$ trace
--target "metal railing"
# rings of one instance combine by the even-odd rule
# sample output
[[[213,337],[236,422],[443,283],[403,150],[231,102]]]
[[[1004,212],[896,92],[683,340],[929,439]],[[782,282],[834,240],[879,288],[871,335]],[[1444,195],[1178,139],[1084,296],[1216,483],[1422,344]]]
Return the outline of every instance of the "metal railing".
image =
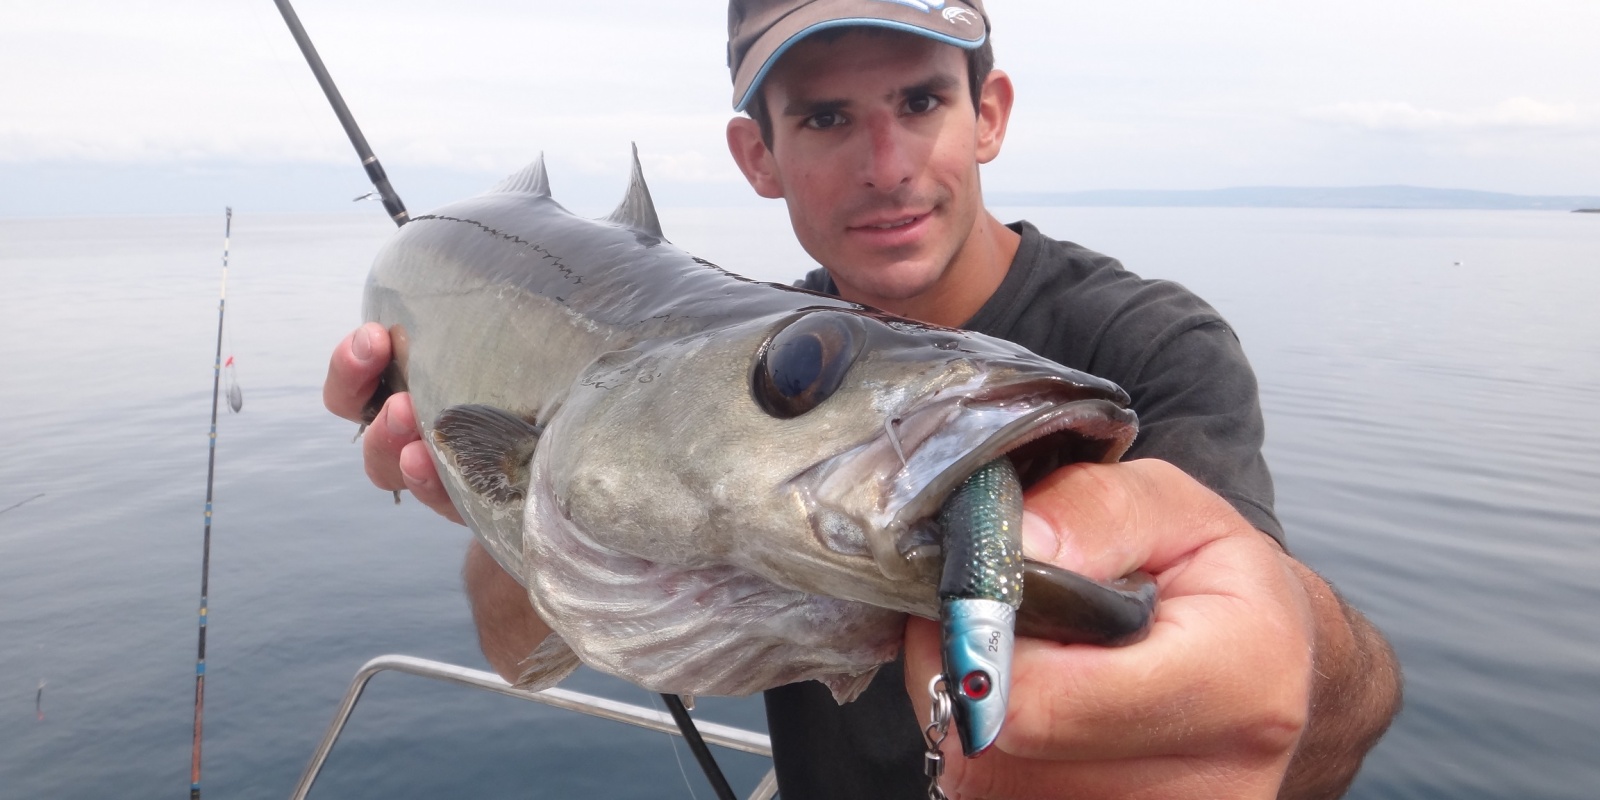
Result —
[[[668,712],[558,688],[534,692],[515,688],[495,674],[438,661],[402,655],[383,655],[370,660],[358,670],[340,706],[294,790],[291,800],[305,800],[369,681],[380,672],[395,671],[503,695],[675,735],[682,735]],[[767,735],[713,722],[696,721],[696,725],[705,741],[711,744],[771,758],[771,740]],[[749,800],[769,800],[776,795],[776,777],[770,769],[749,796]]]

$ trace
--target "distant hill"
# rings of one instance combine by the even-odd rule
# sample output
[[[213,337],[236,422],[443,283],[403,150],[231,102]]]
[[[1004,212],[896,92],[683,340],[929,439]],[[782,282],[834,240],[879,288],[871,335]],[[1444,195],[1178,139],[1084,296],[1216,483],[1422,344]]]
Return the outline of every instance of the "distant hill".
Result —
[[[1239,187],[1211,190],[1107,190],[1068,192],[995,192],[988,195],[988,203],[999,206],[1134,206],[1437,209],[1550,210],[1567,211],[1600,208],[1600,196],[1535,196],[1479,191],[1391,185],[1362,187]]]

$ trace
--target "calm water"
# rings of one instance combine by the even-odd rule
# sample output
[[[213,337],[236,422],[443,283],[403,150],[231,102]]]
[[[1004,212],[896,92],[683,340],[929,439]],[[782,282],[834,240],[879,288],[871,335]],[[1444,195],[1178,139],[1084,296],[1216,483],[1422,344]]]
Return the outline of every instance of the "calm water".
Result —
[[[1407,708],[1367,764],[1353,796],[1367,798],[1594,798],[1600,781],[1600,501],[1600,217],[1557,213],[1189,209],[1023,209],[1003,214],[1118,256],[1139,273],[1181,280],[1212,301],[1234,322],[1261,377],[1280,511],[1295,549],[1392,635],[1407,673]],[[0,797],[182,797],[188,780],[204,476],[222,229],[221,213],[201,218],[0,220],[0,509],[42,494],[0,517]],[[411,503],[396,507],[362,477],[352,426],[321,411],[320,385],[330,347],[357,322],[364,269],[390,229],[379,216],[236,216],[225,352],[236,357],[245,413],[221,420],[212,569],[204,781],[207,797],[284,798],[356,667],[378,653],[401,652],[481,667],[456,573],[468,534]],[[313,796],[708,797],[690,759],[666,737],[392,674],[375,680]],[[665,211],[666,231],[689,251],[760,278],[790,278],[806,267],[779,208]],[[705,717],[761,728],[759,702],[703,701]],[[646,692],[594,674],[576,675],[572,687],[648,704]],[[767,766],[760,758],[723,755],[736,789],[747,792]],[[36,721],[33,701],[43,679],[45,720]]]

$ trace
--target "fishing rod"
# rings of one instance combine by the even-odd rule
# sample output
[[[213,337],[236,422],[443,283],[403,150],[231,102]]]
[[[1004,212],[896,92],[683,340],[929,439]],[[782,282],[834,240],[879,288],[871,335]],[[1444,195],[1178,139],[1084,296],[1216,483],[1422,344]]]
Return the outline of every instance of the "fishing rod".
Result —
[[[406,209],[390,183],[378,159],[368,144],[294,10],[289,0],[274,0],[295,40],[344,129],[384,206],[397,226],[402,226],[410,220]],[[734,800],[735,796],[682,701],[676,694],[660,693],[663,699],[711,786],[720,800]]]
[[[214,379],[209,440],[209,450],[205,500],[201,591],[198,618],[198,655],[197,653],[190,800],[199,800],[201,793],[201,769],[207,622],[208,617],[209,565],[213,512],[213,492],[216,456],[217,426],[221,375],[223,367],[222,355],[226,288],[231,232],[232,209],[228,206],[226,213],[221,290],[219,298],[217,340],[214,368]],[[237,412],[240,407],[237,385],[230,385],[229,396],[230,406]],[[39,693],[40,715],[42,719],[42,682]]]
[[[288,0],[274,0],[278,8],[358,155],[386,210],[397,226],[402,226],[410,220],[406,208],[392,187],[378,159],[371,149]]]

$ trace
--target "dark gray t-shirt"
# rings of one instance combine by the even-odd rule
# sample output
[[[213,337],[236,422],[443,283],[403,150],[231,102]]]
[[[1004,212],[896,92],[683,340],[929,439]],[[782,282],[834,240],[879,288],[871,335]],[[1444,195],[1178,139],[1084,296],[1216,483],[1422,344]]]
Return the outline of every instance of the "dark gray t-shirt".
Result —
[[[962,327],[1020,344],[1061,364],[1111,380],[1127,391],[1140,422],[1139,436],[1125,458],[1158,458],[1171,462],[1229,501],[1253,525],[1282,543],[1283,530],[1274,513],[1272,480],[1260,451],[1265,434],[1255,378],[1233,331],[1213,308],[1175,282],[1141,279],[1114,260],[1075,244],[1050,240],[1025,221],[1009,226],[1023,237],[1007,276],[990,300]],[[887,664],[857,701],[839,707],[826,688],[812,680],[766,691],[766,705],[781,796],[786,800],[865,798],[926,798],[920,729],[904,688],[902,663]],[[798,285],[823,293],[838,294],[826,271],[817,269]]]

